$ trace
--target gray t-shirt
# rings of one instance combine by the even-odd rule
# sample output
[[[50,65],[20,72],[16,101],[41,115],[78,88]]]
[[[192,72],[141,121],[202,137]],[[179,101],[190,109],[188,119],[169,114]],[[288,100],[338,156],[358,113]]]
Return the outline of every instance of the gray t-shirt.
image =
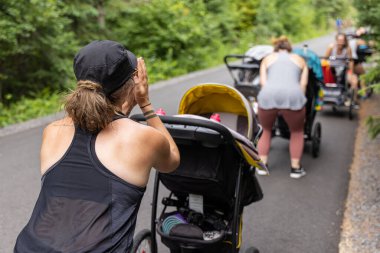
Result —
[[[299,110],[303,108],[307,100],[301,88],[300,83],[302,69],[293,62],[290,57],[290,54],[285,52],[280,52],[278,55],[278,59],[267,68],[267,80],[265,84],[258,95],[258,104],[261,109],[282,109]]]

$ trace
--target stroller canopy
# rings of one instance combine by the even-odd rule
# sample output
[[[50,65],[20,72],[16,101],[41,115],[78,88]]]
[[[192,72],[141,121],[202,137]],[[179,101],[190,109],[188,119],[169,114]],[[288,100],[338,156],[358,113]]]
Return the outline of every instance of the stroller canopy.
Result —
[[[233,87],[221,84],[201,84],[189,89],[182,98],[180,103],[178,113],[181,114],[186,114],[203,115],[213,113],[229,113],[245,117],[248,125],[246,133],[239,132],[249,139],[253,137],[254,131],[257,127],[257,124],[255,120],[253,110],[250,104],[242,94]]]
[[[255,59],[260,61],[261,60],[268,55],[273,52],[273,46],[269,45],[259,45],[252,47],[244,54],[247,56],[249,56]]]
[[[238,116],[238,120],[242,118],[246,119],[242,122],[247,126],[239,129],[245,129],[242,131],[236,130],[229,128],[235,139],[237,145],[248,163],[258,168],[266,171],[266,168],[258,156],[258,152],[251,141],[260,130],[255,118],[253,110],[250,103],[248,101],[239,91],[229,85],[210,83],[212,84],[202,84],[195,86],[187,91],[181,99],[178,112],[180,115],[187,114],[202,116],[214,113],[227,113],[222,115],[222,120],[230,115],[229,114]]]

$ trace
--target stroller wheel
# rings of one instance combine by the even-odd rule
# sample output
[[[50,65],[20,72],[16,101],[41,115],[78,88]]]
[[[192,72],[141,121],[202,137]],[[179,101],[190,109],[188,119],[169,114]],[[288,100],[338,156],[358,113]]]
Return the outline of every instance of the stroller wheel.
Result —
[[[259,253],[259,250],[258,249],[254,247],[252,247],[248,248],[245,252],[246,253]]]
[[[149,253],[153,252],[152,241],[152,236],[151,231],[145,229],[141,231],[135,236],[131,253]]]
[[[320,145],[321,139],[321,124],[318,122],[317,121],[313,130],[312,137],[312,156],[315,158],[319,156]]]

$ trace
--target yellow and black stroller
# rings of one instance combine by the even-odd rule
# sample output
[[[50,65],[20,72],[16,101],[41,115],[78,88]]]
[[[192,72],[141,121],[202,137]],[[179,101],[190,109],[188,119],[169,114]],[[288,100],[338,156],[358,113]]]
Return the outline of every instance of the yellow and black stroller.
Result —
[[[157,245],[156,232],[160,235],[162,243],[169,248],[171,253],[184,252],[239,252],[242,235],[242,216],[244,207],[263,198],[261,189],[255,175],[255,169],[266,170],[265,166],[258,157],[255,144],[261,132],[261,127],[257,124],[250,104],[242,94],[232,87],[220,84],[200,84],[187,91],[180,102],[178,116],[160,116],[179,148],[181,156],[181,162],[176,171],[168,174],[156,173],[154,187],[152,206],[151,230],[144,230],[136,235],[132,252],[157,252]],[[163,208],[157,218],[158,195],[160,182],[170,191],[169,196],[162,199]],[[215,113],[219,113],[220,123],[208,118]],[[143,122],[144,118],[140,115],[133,115],[132,119]],[[251,247],[247,252],[258,252],[256,248]]]

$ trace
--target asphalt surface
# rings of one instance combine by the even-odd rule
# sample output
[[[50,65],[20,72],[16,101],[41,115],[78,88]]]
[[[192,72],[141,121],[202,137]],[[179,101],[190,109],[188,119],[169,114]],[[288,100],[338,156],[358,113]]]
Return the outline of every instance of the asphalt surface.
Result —
[[[345,113],[333,113],[329,111],[319,114],[316,120],[322,123],[322,140],[320,158],[312,159],[309,147],[310,143],[306,144],[303,164],[307,172],[307,176],[299,180],[289,178],[290,166],[288,147],[288,141],[280,138],[273,139],[269,163],[272,176],[259,178],[264,194],[264,199],[245,208],[244,212],[243,241],[242,249],[252,246],[259,248],[261,252],[316,252],[321,253],[338,252],[340,229],[349,176],[348,169],[352,161],[353,147],[357,120],[349,121]],[[29,219],[40,189],[39,158],[39,151],[43,126],[38,126],[20,131],[0,137],[0,253],[7,253],[12,251],[17,235]],[[161,107],[165,109],[168,114],[175,114],[181,97],[187,89],[198,83],[214,82],[232,84],[232,80],[225,67],[221,66],[212,69],[196,72],[186,76],[160,83],[152,88],[151,99],[156,108]],[[136,232],[142,229],[150,227],[150,216],[153,178],[151,177],[139,214]],[[333,35],[306,41],[310,48],[319,54],[323,54],[328,44],[333,41]],[[169,252],[166,248],[160,245],[160,252]]]

